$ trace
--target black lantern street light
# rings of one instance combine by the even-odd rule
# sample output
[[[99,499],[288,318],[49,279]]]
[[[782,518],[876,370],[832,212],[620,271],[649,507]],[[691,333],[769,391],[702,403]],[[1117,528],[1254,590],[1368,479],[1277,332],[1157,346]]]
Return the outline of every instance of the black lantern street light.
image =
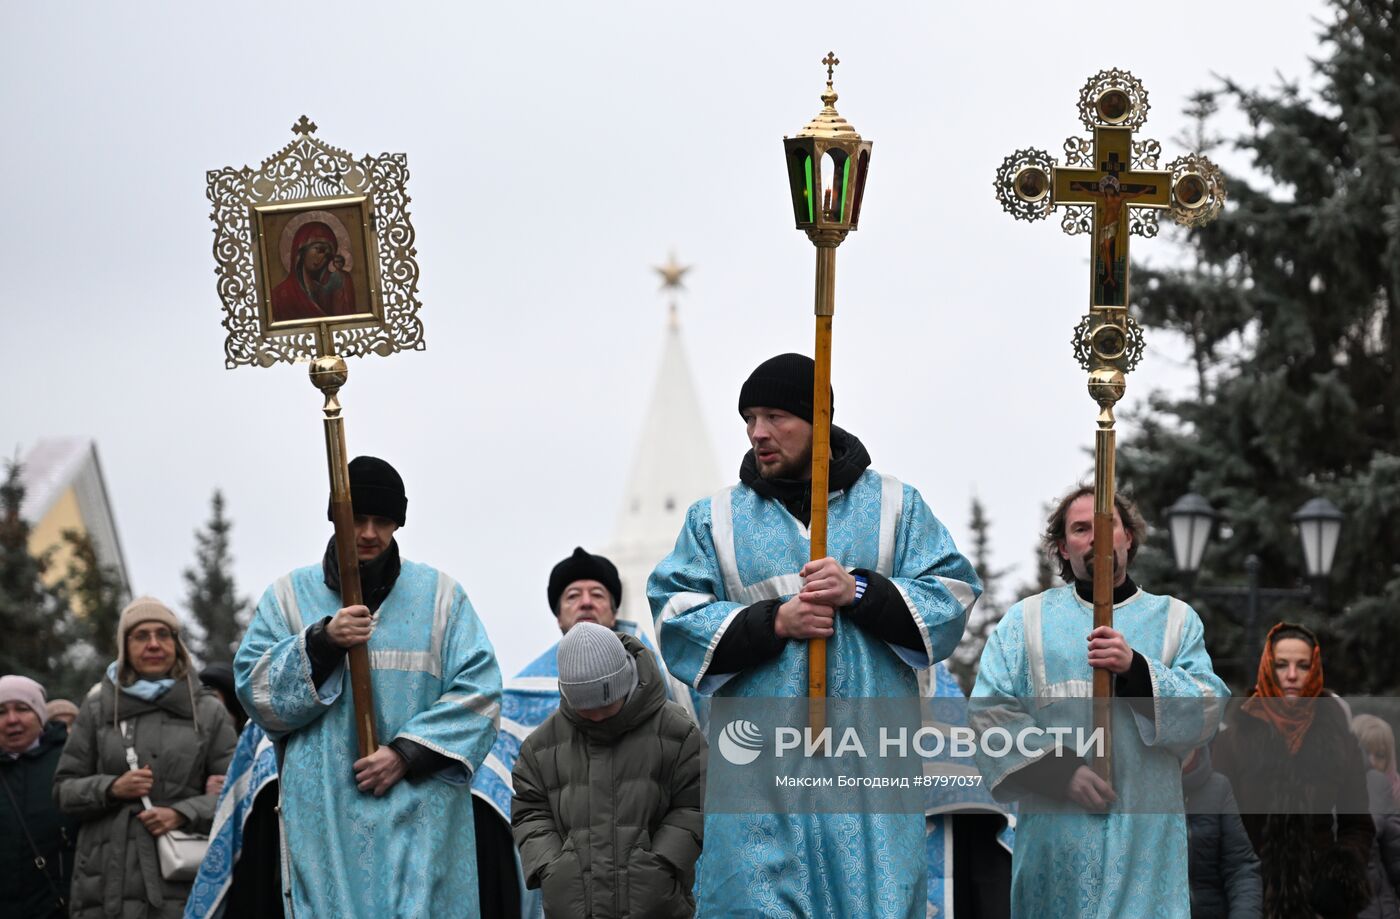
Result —
[[[1294,588],[1264,588],[1259,585],[1260,559],[1252,553],[1244,561],[1247,585],[1243,587],[1191,587],[1191,593],[1208,599],[1223,601],[1245,629],[1246,668],[1263,652],[1257,629],[1261,607],[1289,600],[1303,600],[1316,604],[1325,602],[1326,588],[1345,515],[1327,499],[1319,497],[1307,501],[1292,517],[1299,533],[1308,581],[1306,586]],[[1166,512],[1176,568],[1193,582],[1199,570],[1206,546],[1218,515],[1205,498],[1193,493],[1180,497]]]

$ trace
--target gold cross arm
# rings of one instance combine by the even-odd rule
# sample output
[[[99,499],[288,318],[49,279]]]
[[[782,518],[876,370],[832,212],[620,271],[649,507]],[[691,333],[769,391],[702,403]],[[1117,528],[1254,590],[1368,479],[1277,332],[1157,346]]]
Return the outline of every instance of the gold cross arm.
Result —
[[[1155,235],[1155,216],[1132,217],[1133,209],[1169,210],[1178,223],[1195,226],[1214,218],[1225,198],[1224,182],[1218,170],[1204,158],[1192,154],[1172,162],[1166,170],[1155,169],[1157,145],[1152,141],[1135,143],[1133,133],[1146,120],[1147,94],[1135,77],[1122,71],[1105,71],[1091,78],[1080,93],[1080,120],[1092,131],[1092,142],[1074,137],[1065,144],[1071,165],[1059,166],[1047,153],[1029,148],[1007,157],[997,175],[997,191],[1004,208],[1020,219],[1036,220],[1048,215],[1056,207],[1079,208],[1067,214],[1062,224],[1067,233],[1091,233],[1090,309],[1126,310],[1129,303],[1129,237],[1134,231],[1146,236]]]

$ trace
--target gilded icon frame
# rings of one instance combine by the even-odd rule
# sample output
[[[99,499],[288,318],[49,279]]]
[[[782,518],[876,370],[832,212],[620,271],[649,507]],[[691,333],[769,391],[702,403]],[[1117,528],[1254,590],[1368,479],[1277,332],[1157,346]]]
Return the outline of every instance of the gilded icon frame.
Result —
[[[419,272],[408,206],[406,156],[400,152],[356,158],[312,136],[317,127],[304,116],[292,129],[297,138],[255,168],[227,167],[207,172],[207,196],[213,206],[215,272],[223,311],[225,367],[271,366],[277,363],[304,361],[331,353],[346,357],[425,349],[417,296]],[[270,238],[294,218],[317,210],[338,215],[353,248],[335,254],[363,259],[346,271],[364,284],[355,283],[354,309],[337,315],[279,317],[272,303],[275,289],[289,272],[282,262],[281,239]]]

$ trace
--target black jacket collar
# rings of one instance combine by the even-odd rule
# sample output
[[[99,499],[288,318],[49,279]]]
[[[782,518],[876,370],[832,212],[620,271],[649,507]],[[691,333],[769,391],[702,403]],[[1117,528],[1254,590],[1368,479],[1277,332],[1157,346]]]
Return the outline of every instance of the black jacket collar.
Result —
[[[763,497],[780,500],[793,516],[805,526],[810,524],[810,512],[811,486],[809,481],[788,479],[765,479],[759,473],[752,448],[745,454],[741,463],[740,480]],[[865,447],[856,437],[843,429],[833,426],[831,430],[831,458],[828,481],[828,492],[843,491],[853,486],[870,465],[871,459]]]
[[[372,611],[377,611],[392,589],[401,571],[401,561],[396,540],[391,540],[390,546],[376,558],[358,563],[363,603]],[[340,574],[334,536],[332,536],[323,557],[323,579],[326,586],[338,596],[341,591]]]

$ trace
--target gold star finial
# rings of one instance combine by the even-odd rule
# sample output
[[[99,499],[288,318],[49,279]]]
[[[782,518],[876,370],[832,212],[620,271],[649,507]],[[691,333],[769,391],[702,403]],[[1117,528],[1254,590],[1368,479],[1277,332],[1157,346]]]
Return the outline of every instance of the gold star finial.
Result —
[[[662,290],[674,290],[685,289],[682,280],[684,275],[691,270],[691,266],[682,266],[676,259],[674,252],[668,255],[668,261],[666,265],[654,267],[655,270],[663,279]]]
[[[828,83],[833,82],[834,71],[834,67],[840,64],[833,51],[829,51],[825,58],[820,62],[827,67],[828,73]]]
[[[668,256],[668,262],[662,266],[657,266],[653,269],[661,276],[663,281],[661,289],[670,293],[668,306],[670,327],[674,330],[679,328],[678,311],[676,296],[677,292],[685,289],[682,280],[684,275],[691,270],[691,266],[683,266],[677,260],[673,250]]]

